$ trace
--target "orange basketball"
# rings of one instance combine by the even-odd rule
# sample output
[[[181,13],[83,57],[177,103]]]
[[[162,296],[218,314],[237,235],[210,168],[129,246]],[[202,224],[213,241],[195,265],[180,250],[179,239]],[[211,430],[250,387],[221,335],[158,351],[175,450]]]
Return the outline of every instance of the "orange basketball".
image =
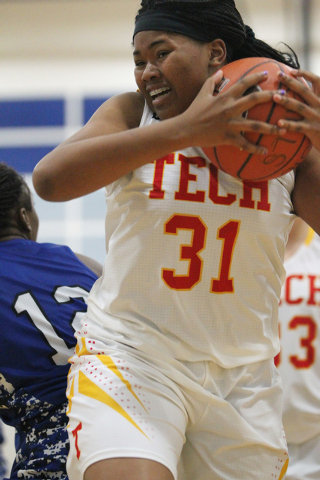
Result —
[[[281,176],[298,166],[303,160],[311,149],[311,143],[303,134],[296,132],[289,132],[284,136],[279,136],[245,132],[244,136],[252,143],[268,148],[268,154],[264,155],[251,154],[234,146],[222,145],[215,147],[203,147],[204,152],[213,164],[223,171],[237,178],[244,180],[267,180]],[[277,74],[280,70],[290,76],[292,69],[283,63],[267,58],[246,58],[228,64],[222,68],[224,77],[217,88],[218,94],[227,90],[239,80],[250,74],[262,71],[268,71],[268,79],[252,89],[277,90],[285,90],[287,96],[303,101],[299,95],[289,90],[278,78]],[[256,106],[245,112],[245,116],[250,119],[254,119],[276,125],[279,119],[297,120],[301,119],[301,115],[287,110],[282,106],[271,101]],[[306,81],[300,78],[297,79],[308,85]],[[248,94],[253,90],[249,89]]]

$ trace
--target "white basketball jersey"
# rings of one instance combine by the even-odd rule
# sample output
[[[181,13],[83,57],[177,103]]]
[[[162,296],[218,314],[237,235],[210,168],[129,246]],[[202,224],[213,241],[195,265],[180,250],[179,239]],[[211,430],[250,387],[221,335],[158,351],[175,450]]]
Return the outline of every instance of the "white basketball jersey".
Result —
[[[307,240],[285,263],[287,274],[281,297],[281,303],[279,311],[281,346],[281,353],[276,358],[276,362],[282,377],[284,389],[284,410],[283,421],[288,443],[300,444],[320,434],[320,340],[319,336],[320,320],[320,239],[315,233],[310,244]]]
[[[241,181],[216,169],[204,154],[201,148],[187,148],[144,165],[106,188],[107,213],[106,218],[107,255],[102,278],[97,281],[89,299],[88,315],[105,328],[98,334],[106,340],[112,338],[143,351],[156,355],[166,354],[185,361],[212,360],[225,367],[233,367],[274,357],[279,352],[278,325],[278,306],[282,284],[285,277],[283,262],[285,243],[294,217],[291,197],[294,181],[293,171],[276,180],[254,183]],[[158,122],[152,116],[152,112],[146,105],[140,126]]]

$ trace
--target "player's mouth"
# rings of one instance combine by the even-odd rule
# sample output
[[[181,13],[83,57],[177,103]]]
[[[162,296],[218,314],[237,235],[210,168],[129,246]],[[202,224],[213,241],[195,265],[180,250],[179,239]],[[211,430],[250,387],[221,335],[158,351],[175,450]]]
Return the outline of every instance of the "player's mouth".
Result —
[[[162,102],[162,98],[163,99],[171,92],[171,88],[167,87],[163,87],[150,91],[149,94],[150,96],[154,105],[156,105]]]

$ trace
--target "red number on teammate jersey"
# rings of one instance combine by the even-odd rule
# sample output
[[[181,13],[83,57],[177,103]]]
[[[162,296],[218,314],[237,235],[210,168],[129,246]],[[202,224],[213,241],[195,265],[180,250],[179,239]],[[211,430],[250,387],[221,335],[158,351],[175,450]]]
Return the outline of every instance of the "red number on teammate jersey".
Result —
[[[281,349],[280,351],[274,358],[274,363],[277,368],[281,362]],[[279,337],[281,340],[281,326],[282,325],[278,324]]]
[[[305,350],[305,354],[304,358],[299,357],[299,355],[290,355],[289,358],[290,363],[297,369],[303,369],[311,367],[315,361],[315,357],[316,353],[313,344],[312,344],[316,337],[317,326],[315,322],[312,317],[308,316],[294,316],[288,325],[290,330],[294,330],[300,327],[307,327],[307,336],[304,337],[300,336],[300,346]],[[281,362],[282,351],[274,359],[275,366],[278,367]],[[279,334],[281,338],[280,324],[279,327]]]
[[[305,357],[300,359],[298,355],[293,355],[289,357],[291,362],[297,369],[308,368],[314,363],[315,359],[315,349],[312,343],[315,339],[316,335],[316,325],[312,317],[306,316],[295,316],[289,324],[289,329],[295,329],[303,326],[308,328],[308,333],[306,337],[300,337],[300,343],[301,347],[305,348]]]

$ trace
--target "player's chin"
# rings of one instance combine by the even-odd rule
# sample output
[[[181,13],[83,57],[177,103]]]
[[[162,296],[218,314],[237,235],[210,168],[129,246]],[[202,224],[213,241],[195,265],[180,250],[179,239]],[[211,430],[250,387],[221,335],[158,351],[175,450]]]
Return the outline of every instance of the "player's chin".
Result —
[[[152,108],[152,109],[155,113],[156,117],[160,120],[166,120],[174,117],[178,115],[180,113],[173,109],[167,108]]]
[[[177,116],[183,113],[187,109],[189,105],[187,105],[181,102],[176,101],[172,101],[168,102],[168,101],[160,105],[156,105],[152,104],[151,108],[155,113],[157,117],[161,120],[164,120],[172,118]]]

